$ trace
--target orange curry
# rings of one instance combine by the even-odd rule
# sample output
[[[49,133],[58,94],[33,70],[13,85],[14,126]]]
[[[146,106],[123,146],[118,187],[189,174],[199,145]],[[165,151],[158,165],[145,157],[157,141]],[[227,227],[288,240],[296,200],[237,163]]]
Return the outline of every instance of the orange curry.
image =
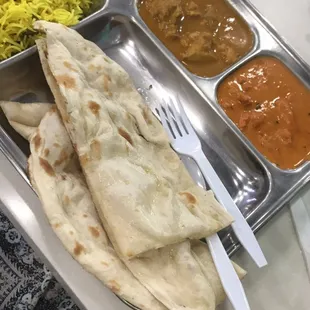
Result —
[[[164,44],[184,65],[188,70],[197,75],[203,77],[212,77],[222,72],[251,50],[253,43],[253,36],[248,26],[232,7],[223,0],[142,0],[139,4],[139,11],[141,16],[144,21],[153,32]]]
[[[290,70],[277,59],[270,57],[260,57],[249,62],[225,79],[220,86],[218,90],[218,101],[228,115],[237,125],[261,153],[273,163],[283,169],[293,169],[305,161],[310,159],[310,92],[297,77],[292,74]]]

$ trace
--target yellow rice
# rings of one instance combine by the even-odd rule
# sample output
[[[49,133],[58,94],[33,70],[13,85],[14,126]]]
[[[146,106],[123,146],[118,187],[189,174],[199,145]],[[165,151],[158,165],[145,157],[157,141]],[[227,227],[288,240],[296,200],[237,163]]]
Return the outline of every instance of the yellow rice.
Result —
[[[0,0],[0,61],[6,59],[19,52],[33,45],[36,39],[39,35],[34,31],[32,26],[34,21],[40,19],[48,21],[61,23],[67,26],[71,26],[76,24],[89,12],[92,1],[90,0],[16,0]]]

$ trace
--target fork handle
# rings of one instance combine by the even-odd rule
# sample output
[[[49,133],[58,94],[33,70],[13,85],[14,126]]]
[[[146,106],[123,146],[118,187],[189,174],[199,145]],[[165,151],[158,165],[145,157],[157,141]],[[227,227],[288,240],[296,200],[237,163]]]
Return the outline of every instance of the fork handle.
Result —
[[[213,191],[217,199],[220,203],[233,217],[235,221],[232,225],[233,230],[238,238],[240,242],[245,249],[249,254],[255,262],[259,268],[260,268],[268,264],[264,255],[252,230],[243,216],[239,209],[234,202],[229,193],[218,176],[210,163],[201,149],[199,149],[192,153],[192,157],[198,165],[203,175],[210,187]]]
[[[243,287],[239,278],[222,244],[220,239],[216,233],[206,239],[209,248],[215,265],[221,280],[222,285],[227,296],[233,306],[237,310],[250,310],[250,309]]]

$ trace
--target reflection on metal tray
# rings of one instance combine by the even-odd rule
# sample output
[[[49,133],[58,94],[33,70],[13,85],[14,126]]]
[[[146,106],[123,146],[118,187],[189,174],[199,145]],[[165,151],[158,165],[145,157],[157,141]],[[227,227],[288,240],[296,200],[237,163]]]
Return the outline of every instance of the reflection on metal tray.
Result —
[[[204,151],[220,177],[251,226],[256,232],[310,179],[310,162],[293,171],[283,171],[273,165],[258,152],[226,115],[219,106],[216,99],[216,91],[219,84],[230,72],[257,55],[270,55],[280,58],[309,88],[310,70],[281,39],[248,2],[233,0],[229,1],[233,6],[248,23],[255,36],[255,43],[251,52],[232,67],[214,78],[200,78],[189,73],[149,30],[139,16],[135,2],[131,0],[109,0],[99,12],[79,24],[77,30],[86,38],[95,42],[114,60],[127,70],[147,104],[154,110],[156,102],[162,100],[162,86],[172,97],[177,93],[188,114],[191,121],[201,140]],[[45,80],[37,54],[32,52],[0,64],[0,75],[5,78],[0,79],[0,100],[12,100],[54,102]],[[10,127],[0,113],[1,124],[0,131],[0,148],[26,180],[26,157],[29,153],[28,145]],[[236,239],[230,231],[226,231],[221,234],[225,246],[229,253],[233,253],[239,245]]]

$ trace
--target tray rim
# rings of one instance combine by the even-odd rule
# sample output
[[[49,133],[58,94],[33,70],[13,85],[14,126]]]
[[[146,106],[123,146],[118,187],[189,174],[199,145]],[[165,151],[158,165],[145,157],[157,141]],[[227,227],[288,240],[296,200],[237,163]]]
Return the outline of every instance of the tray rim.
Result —
[[[95,18],[101,18],[102,16],[99,12],[104,9],[102,8],[101,10],[93,14],[96,15]],[[27,181],[28,177],[27,179],[26,174],[21,169],[22,173],[24,173],[25,177],[19,172],[25,181]],[[231,253],[234,253],[239,247],[239,245],[235,245],[237,246],[229,252]],[[304,184],[303,185],[310,181],[310,176],[303,180]],[[14,164],[14,159],[6,158],[12,163],[10,164]],[[91,23],[94,19],[90,20],[85,20],[85,23]],[[1,147],[1,139],[0,141],[0,152],[4,150]],[[280,210],[275,210],[273,215],[270,216],[270,218],[276,213]],[[20,170],[20,167],[14,167],[15,169]],[[290,197],[292,197],[294,194],[295,193],[291,193]],[[31,52],[31,54],[35,53],[35,50]],[[0,125],[0,135],[2,129]],[[259,229],[257,227],[257,230],[255,229],[253,230],[257,231]],[[0,70],[1,68],[1,62],[0,64]],[[13,220],[15,226],[15,220]],[[245,2],[249,2],[246,0],[245,0]],[[307,63],[305,64],[308,66],[309,66]],[[0,176],[1,174],[2,170],[1,172],[0,170]],[[82,26],[78,27],[81,28],[82,28]],[[40,249],[37,250],[40,252]],[[27,56],[28,55],[24,56],[27,57]],[[109,12],[104,12],[107,13]],[[18,147],[17,148],[20,150]],[[84,23],[83,24],[84,26]],[[18,222],[17,223],[18,225]]]

